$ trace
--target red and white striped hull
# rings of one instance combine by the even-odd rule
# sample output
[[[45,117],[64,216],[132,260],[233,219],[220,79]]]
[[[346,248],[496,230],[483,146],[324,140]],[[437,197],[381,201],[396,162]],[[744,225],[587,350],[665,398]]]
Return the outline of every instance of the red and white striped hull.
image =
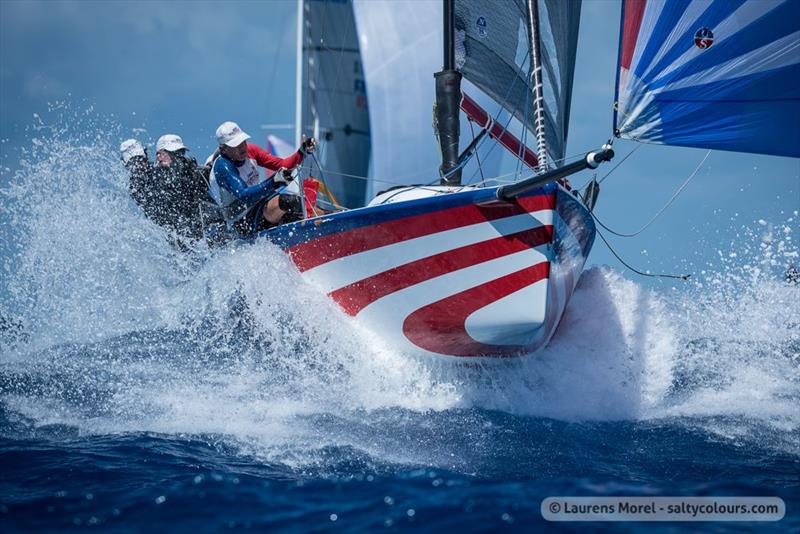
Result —
[[[493,187],[358,209],[278,227],[265,233],[286,250],[306,280],[331,297],[346,312],[401,353],[439,357],[480,358],[517,356],[530,353],[544,346],[555,331],[584,264],[594,238],[594,226],[588,213],[579,201],[557,185],[548,185],[510,203],[496,200]]]

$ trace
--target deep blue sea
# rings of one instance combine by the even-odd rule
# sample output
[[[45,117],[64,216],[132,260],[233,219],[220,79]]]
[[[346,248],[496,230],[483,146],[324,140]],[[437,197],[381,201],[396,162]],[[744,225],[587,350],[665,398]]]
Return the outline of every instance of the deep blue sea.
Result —
[[[307,531],[421,530],[470,532],[555,527],[568,530],[708,529],[719,531],[800,530],[800,287],[784,283],[780,270],[796,257],[797,213],[744,230],[737,248],[678,288],[651,289],[606,266],[585,271],[558,332],[547,349],[530,357],[488,365],[458,365],[405,358],[373,339],[304,282],[278,249],[267,243],[189,255],[175,251],[158,228],[141,217],[127,195],[126,180],[112,147],[92,135],[68,139],[49,129],[2,188],[0,320],[0,532],[87,529],[121,531],[206,531],[232,529]],[[788,512],[780,523],[545,523],[538,509],[543,498],[556,495],[717,496],[781,496]]]

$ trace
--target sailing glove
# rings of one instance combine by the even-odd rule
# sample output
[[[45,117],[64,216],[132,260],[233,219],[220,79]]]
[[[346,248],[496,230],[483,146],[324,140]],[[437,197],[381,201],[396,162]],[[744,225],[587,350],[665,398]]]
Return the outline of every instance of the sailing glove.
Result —
[[[304,156],[313,153],[316,147],[316,143],[315,138],[311,137],[309,138],[305,138],[302,142],[300,147],[298,151]]]
[[[282,168],[277,171],[273,177],[273,182],[278,185],[285,185],[289,182],[293,181],[295,177],[292,170]]]

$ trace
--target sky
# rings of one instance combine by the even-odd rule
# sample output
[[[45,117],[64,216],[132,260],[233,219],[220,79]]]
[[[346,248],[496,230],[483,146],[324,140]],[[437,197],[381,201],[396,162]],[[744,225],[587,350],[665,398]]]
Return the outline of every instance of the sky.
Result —
[[[194,151],[204,155],[215,147],[214,131],[221,122],[233,118],[256,137],[265,121],[293,122],[294,92],[295,3],[290,1],[249,2],[129,1],[1,1],[0,6],[0,107],[2,118],[0,136],[21,141],[25,126],[30,124],[33,113],[43,113],[47,102],[68,99],[74,106],[93,106],[98,115],[115,115],[124,130],[133,134],[145,128],[142,141],[154,142],[163,132],[179,133]]]
[[[50,102],[67,100],[73,107],[91,107],[97,114],[114,118],[125,136],[136,136],[151,146],[162,133],[179,133],[200,160],[215,147],[214,130],[223,120],[235,120],[258,141],[266,138],[265,123],[292,123],[294,118],[296,4],[293,0],[251,1],[160,1],[128,2],[1,0],[0,9],[0,155],[4,167],[16,168],[20,149],[31,144],[26,128],[32,124],[34,114],[46,111]],[[712,152],[694,179],[661,217],[636,239],[609,238],[618,253],[638,268],[671,273],[695,272],[742,246],[742,227],[783,226],[800,206],[800,159],[725,152]],[[598,147],[611,136],[613,91],[617,53],[620,3],[616,0],[584,0],[567,153],[572,155]],[[705,156],[706,150],[644,145],[604,181],[596,214],[604,223],[621,232],[635,231],[664,205]],[[623,270],[599,238],[589,259],[589,264],[609,264]],[[599,170],[601,177],[638,144],[616,140],[617,159]],[[798,216],[789,225],[796,239]],[[671,285],[676,283],[642,280],[646,284]],[[575,184],[584,183],[588,175],[574,177]],[[275,131],[277,135],[291,138],[291,132]],[[0,187],[9,178],[7,173],[0,180]]]

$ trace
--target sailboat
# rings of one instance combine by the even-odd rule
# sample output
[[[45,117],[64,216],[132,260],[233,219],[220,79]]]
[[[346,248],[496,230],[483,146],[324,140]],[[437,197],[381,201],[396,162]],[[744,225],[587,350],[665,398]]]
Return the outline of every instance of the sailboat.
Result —
[[[434,74],[435,93],[434,124],[442,162],[434,184],[401,187],[381,192],[368,201],[376,186],[366,181],[349,190],[343,177],[364,176],[364,154],[372,153],[372,168],[385,174],[408,163],[401,156],[387,162],[385,145],[393,146],[394,138],[375,136],[388,122],[371,108],[370,80],[379,88],[377,100],[406,88],[381,86],[381,70],[361,60],[375,56],[375,39],[331,40],[336,33],[375,15],[375,2],[304,0],[300,2],[298,42],[305,54],[298,60],[298,83],[306,93],[298,106],[297,135],[311,134],[337,148],[327,154],[340,165],[361,165],[361,171],[330,173],[330,188],[360,207],[308,217],[261,233],[287,253],[307,281],[332,298],[342,310],[402,354],[452,359],[501,358],[528,355],[545,346],[556,330],[594,242],[593,194],[584,199],[568,189],[562,178],[612,159],[614,153],[608,144],[564,165],[580,11],[580,1],[544,0],[446,0],[442,1],[443,68]],[[798,27],[800,2],[685,1],[627,0],[623,1],[614,134],[643,142],[798,156]],[[477,141],[489,137],[531,168],[531,176],[507,185],[462,185],[461,172]],[[503,108],[534,138],[535,152],[462,89],[463,77]],[[322,71],[338,49],[338,69],[328,71],[327,86],[314,89],[307,74],[312,66]],[[481,132],[461,153],[459,109]],[[376,48],[385,52],[404,50],[388,33]],[[341,94],[351,95],[353,110],[330,99]],[[327,20],[334,29],[324,39],[321,27]],[[325,104],[331,108],[328,114],[318,113]]]

